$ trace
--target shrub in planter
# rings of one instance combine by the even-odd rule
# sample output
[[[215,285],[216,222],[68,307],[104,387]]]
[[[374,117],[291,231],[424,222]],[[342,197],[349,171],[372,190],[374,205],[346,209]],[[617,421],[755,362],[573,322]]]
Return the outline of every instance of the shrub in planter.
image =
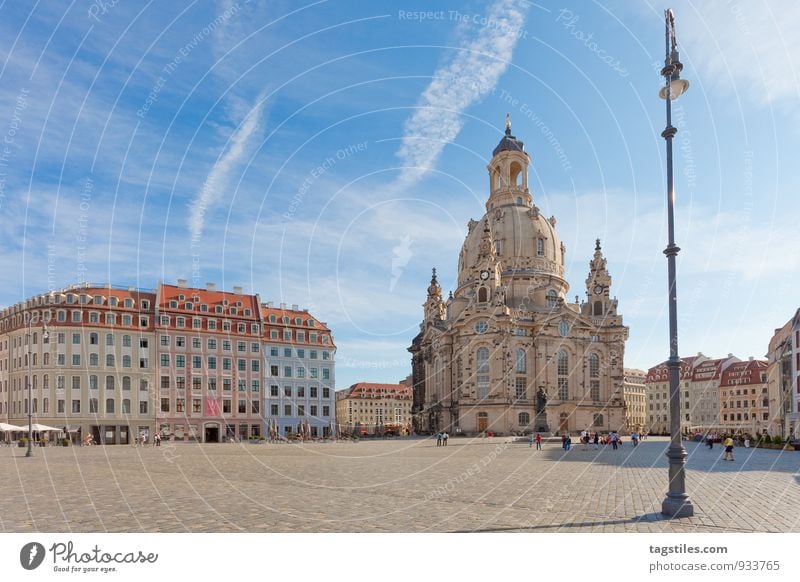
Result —
[[[28,438],[26,437],[21,437],[18,442],[18,446],[21,447],[26,447],[28,443]]]
[[[66,447],[70,446],[71,443],[69,438],[62,438],[62,446]]]
[[[782,445],[783,441],[783,438],[779,435],[775,435],[772,440],[773,444],[780,445]]]

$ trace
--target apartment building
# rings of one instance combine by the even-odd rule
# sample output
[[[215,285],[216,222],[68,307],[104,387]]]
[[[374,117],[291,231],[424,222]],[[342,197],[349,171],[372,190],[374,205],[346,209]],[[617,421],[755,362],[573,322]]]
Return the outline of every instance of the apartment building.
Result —
[[[30,405],[35,422],[63,429],[75,443],[91,433],[96,443],[125,444],[141,433],[149,439],[154,429],[153,401],[154,393],[154,371],[153,360],[155,292],[140,289],[82,284],[35,296],[0,311],[0,419],[14,425],[26,425]],[[28,382],[32,389],[32,403],[28,402]]]
[[[219,291],[212,283],[203,288],[188,287],[186,280],[179,280],[177,285],[160,284],[157,291],[155,336],[157,345],[158,407],[155,414],[157,425],[163,436],[171,439],[210,442],[245,439],[263,434],[262,397],[261,321],[258,295],[244,294],[241,287],[234,287],[232,291]]]
[[[264,371],[263,379],[265,384],[264,405],[267,421],[277,428],[279,434],[285,437],[302,431],[301,425],[310,427],[310,437],[327,437],[335,434],[335,357],[336,349],[330,329],[304,309],[295,304],[288,308],[284,303],[275,308],[271,302],[261,306],[261,316],[264,323],[263,343]]]
[[[360,382],[336,394],[336,413],[339,425],[339,430],[341,435],[388,434],[401,435],[410,434],[412,427],[412,417],[411,410],[413,398],[413,388],[403,384],[387,384]]]

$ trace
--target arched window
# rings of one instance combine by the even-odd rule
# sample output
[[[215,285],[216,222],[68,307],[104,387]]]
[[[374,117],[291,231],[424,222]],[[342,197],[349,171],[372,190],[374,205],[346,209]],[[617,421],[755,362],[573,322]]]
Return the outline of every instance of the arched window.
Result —
[[[510,167],[510,184],[514,187],[518,188],[522,186],[522,167],[518,162],[513,162]]]
[[[489,374],[490,370],[489,361],[489,350],[485,347],[480,347],[476,353],[476,368],[477,372],[476,376],[477,380],[477,393],[479,400],[488,397],[489,387]]]
[[[123,362],[122,364],[124,368],[130,368],[131,366],[131,356],[127,355],[123,355]]]
[[[516,354],[516,373],[521,374],[526,373],[526,356],[524,348],[518,348]]]
[[[43,356],[43,363],[45,366],[49,365],[50,361],[50,355],[49,353],[45,353]]]
[[[530,424],[530,417],[529,413],[525,412],[521,412],[518,416],[518,425],[524,427]]]
[[[98,388],[98,377],[95,375],[90,375],[89,378],[89,386],[90,390],[97,390]]]
[[[130,390],[131,388],[131,378],[128,376],[123,376],[122,381],[122,389],[125,390]]]
[[[98,334],[95,332],[93,332],[89,334],[89,341],[90,345],[97,345],[99,341]]]
[[[502,183],[501,176],[499,169],[495,169],[493,175],[493,188],[494,190],[498,190],[502,187]]]
[[[436,357],[434,364],[434,396],[437,403],[440,403],[442,400],[442,388],[444,369],[443,371],[442,366],[441,357]]]
[[[548,308],[555,308],[557,304],[557,295],[556,291],[551,289],[546,293],[547,305]]]
[[[49,413],[49,398],[43,398],[43,411],[41,411],[45,414]]]
[[[536,249],[537,255],[542,256],[544,255],[544,239],[542,238],[537,238],[536,247]]]
[[[113,376],[110,375],[106,377],[106,390],[114,390],[115,381]]]
[[[115,411],[115,402],[113,398],[109,398],[107,399],[106,400],[106,413],[114,413]]]
[[[482,303],[488,301],[488,291],[485,287],[481,287],[478,292],[478,301]]]
[[[604,423],[604,418],[602,414],[594,414],[593,417],[593,426],[596,427],[602,427]]]
[[[569,357],[565,350],[560,350],[557,354],[557,366],[558,398],[561,400],[567,400],[569,397],[568,381],[569,365]]]
[[[123,399],[122,404],[122,413],[126,414],[130,414],[131,410],[130,407],[131,403],[130,399]]]
[[[115,359],[114,354],[107,354],[106,357],[106,366],[109,367],[114,367],[115,363]]]
[[[599,316],[603,315],[603,311],[602,302],[600,301],[595,301],[594,304],[593,315],[598,316]]]

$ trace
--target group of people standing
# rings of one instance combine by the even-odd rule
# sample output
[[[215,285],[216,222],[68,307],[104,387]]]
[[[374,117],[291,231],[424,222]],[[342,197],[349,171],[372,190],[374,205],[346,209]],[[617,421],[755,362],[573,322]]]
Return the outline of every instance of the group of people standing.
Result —
[[[724,449],[722,460],[727,460],[734,461],[733,451],[734,447],[734,440],[729,436],[721,442]],[[713,445],[717,437],[712,433],[706,436],[706,444],[711,451],[713,449]],[[745,446],[749,449],[749,437],[745,442]]]
[[[447,446],[449,435],[446,431],[441,431],[436,434],[437,440],[437,446]]]
[[[593,444],[593,448],[597,450],[601,444],[611,444],[614,451],[622,444],[622,439],[616,431],[612,431],[607,437],[602,437],[596,432],[593,434],[586,430],[580,432],[580,441],[582,446],[582,450],[587,450],[588,444]],[[564,433],[562,436],[562,448],[566,451],[571,450],[572,440],[569,433]],[[630,436],[635,447],[638,444],[639,438],[638,434],[634,433]],[[634,434],[636,435],[634,440]]]

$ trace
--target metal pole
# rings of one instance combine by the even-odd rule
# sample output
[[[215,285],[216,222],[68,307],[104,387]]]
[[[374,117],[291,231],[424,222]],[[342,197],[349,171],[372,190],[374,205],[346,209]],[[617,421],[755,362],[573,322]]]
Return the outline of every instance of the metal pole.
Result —
[[[32,412],[33,408],[32,391],[32,347],[33,343],[32,332],[32,317],[29,317],[28,330],[28,372],[29,372],[27,380],[28,386],[28,412],[29,430],[26,457],[33,457],[32,444],[33,437],[32,428]]]
[[[663,73],[666,83],[666,127],[662,134],[666,142],[667,170],[668,244],[664,252],[668,261],[668,278],[670,355],[667,365],[669,377],[670,411],[670,446],[667,453],[669,461],[669,488],[662,505],[662,513],[671,517],[687,517],[694,515],[694,510],[685,488],[685,461],[687,453],[682,443],[680,424],[681,405],[680,392],[680,361],[678,347],[676,273],[676,256],[680,250],[674,239],[674,195],[672,146],[677,130],[671,123],[671,82],[675,67],[670,52],[671,22],[671,14],[669,10],[665,14],[666,59]]]

